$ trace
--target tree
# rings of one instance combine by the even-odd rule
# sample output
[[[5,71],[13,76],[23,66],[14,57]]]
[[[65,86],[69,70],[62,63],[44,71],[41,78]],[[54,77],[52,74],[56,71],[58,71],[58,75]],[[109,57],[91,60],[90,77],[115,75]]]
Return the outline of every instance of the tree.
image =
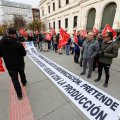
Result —
[[[9,26],[7,24],[3,24],[1,25],[0,26],[0,35],[6,34],[6,32]]]
[[[13,23],[14,28],[17,30],[20,30],[18,29],[22,28],[26,27],[26,20],[23,20],[25,19],[21,16],[15,15],[13,19],[14,22]]]
[[[28,29],[34,31],[38,30],[39,31],[40,31],[42,26],[42,22],[38,20],[36,20],[32,21],[32,22],[28,24]]]

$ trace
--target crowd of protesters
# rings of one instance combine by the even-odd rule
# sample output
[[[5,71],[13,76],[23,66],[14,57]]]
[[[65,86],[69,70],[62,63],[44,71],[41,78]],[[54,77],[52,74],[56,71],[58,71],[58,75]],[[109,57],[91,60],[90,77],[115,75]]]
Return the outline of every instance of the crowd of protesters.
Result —
[[[83,71],[79,74],[81,75],[85,75],[86,73],[86,69],[88,69],[88,71],[87,78],[91,78],[92,74],[92,71],[95,71],[96,68],[98,68],[98,78],[97,78],[93,81],[97,82],[100,81],[102,75],[102,71],[104,67],[105,75],[105,81],[103,85],[105,87],[109,86],[108,85],[109,77],[109,69],[111,65],[112,61],[112,59],[117,57],[118,55],[118,45],[115,41],[113,44],[113,33],[111,32],[107,32],[103,37],[101,33],[95,34],[93,32],[89,32],[86,37],[81,36],[79,31],[77,34],[78,42],[78,44],[77,45],[74,41],[74,34],[71,34],[65,47],[58,49],[58,47],[60,36],[59,34],[55,34],[51,37],[51,41],[49,41],[45,39],[45,35],[42,35],[41,33],[38,35],[33,37],[34,45],[40,49],[40,51],[49,51],[49,49],[51,49],[55,51],[55,53],[62,54],[62,49],[66,49],[65,50],[66,55],[73,54],[74,54],[74,58],[73,58],[75,63],[79,63],[82,68],[83,66]],[[107,47],[109,47],[111,44],[112,42],[112,47],[106,51],[105,51]],[[35,39],[37,40],[34,40]]]
[[[96,33],[92,32],[88,32],[86,36],[83,36],[80,31],[78,31],[76,36],[77,38],[77,44],[75,41],[75,33],[70,35],[64,47],[59,48],[60,37],[61,37],[59,33],[58,34],[54,33],[55,34],[51,35],[49,41],[47,38],[45,33],[43,33],[31,34],[26,37],[25,37],[21,34],[18,36],[14,38],[14,35],[12,39],[15,39],[16,41],[23,42],[29,41],[27,42],[33,41],[35,47],[42,52],[49,52],[49,50],[53,50],[54,52],[59,54],[62,55],[63,53],[62,49],[65,49],[65,54],[68,55],[72,54],[74,62],[78,64],[79,62],[80,68],[81,66],[83,70],[80,74],[81,76],[86,74],[86,69],[88,69],[87,79],[88,77],[88,79],[92,77],[92,72],[95,71],[96,67],[98,70],[98,77],[93,81],[98,82],[101,80],[102,72],[102,71],[104,67],[105,75],[105,81],[103,85],[105,87],[109,86],[108,85],[109,77],[109,70],[112,63],[113,58],[116,58],[118,55],[118,45],[114,40],[113,38],[114,36],[112,32],[106,32],[106,33],[103,37],[101,33],[94,34]],[[26,54],[26,52],[22,47],[20,48],[23,53],[21,56],[20,54],[22,62],[20,62],[20,65],[23,64],[22,67],[23,65],[22,69],[21,67],[18,68],[14,67],[9,68],[8,66],[12,63],[6,63],[7,65],[9,75],[10,75],[15,88],[19,99],[22,99],[22,95],[21,88],[17,80],[17,82],[15,82],[15,79],[18,79],[17,73],[18,75],[18,72],[21,76],[21,78],[23,85],[26,85],[27,82],[24,71],[24,62],[23,58]],[[4,56],[2,50],[2,46],[0,50],[0,56],[4,58],[5,62],[6,61],[6,57]],[[1,47],[6,39],[7,39],[9,44],[9,37],[7,38],[3,37],[3,43],[1,42]],[[16,31],[12,30],[9,32],[11,36],[11,31],[13,32],[12,35],[16,34]],[[15,43],[11,43],[17,45],[18,43],[17,44],[14,40]],[[17,55],[17,51],[16,50],[16,54],[15,59]],[[19,45],[18,46],[21,46],[20,42]],[[10,49],[15,49],[11,47]],[[8,58],[11,58],[9,55]],[[7,53],[8,52],[4,53],[7,54]],[[9,50],[8,53],[10,52]]]
[[[114,37],[112,32],[107,32],[103,37],[101,33],[98,33],[96,34],[92,32],[88,32],[87,36],[82,36],[79,30],[77,33],[78,44],[77,45],[74,41],[74,34],[71,34],[66,45],[64,47],[60,48],[58,48],[60,37],[59,32],[58,34],[54,33],[51,38],[51,40],[47,40],[44,34],[39,33],[39,34],[31,36],[28,37],[27,41],[31,41],[33,40],[35,47],[37,47],[42,52],[47,52],[51,49],[55,51],[55,53],[62,54],[62,49],[66,49],[65,50],[66,55],[73,54],[74,54],[74,58],[73,58],[75,63],[79,63],[82,68],[83,66],[83,71],[79,74],[81,75],[85,75],[86,73],[86,69],[88,69],[87,79],[92,77],[92,71],[95,71],[96,68],[98,68],[98,78],[97,78],[93,81],[97,82],[100,81],[102,75],[102,71],[104,67],[105,75],[105,81],[103,85],[105,87],[109,86],[108,85],[109,77],[109,69],[111,65],[112,61],[112,59],[117,57],[118,55],[118,45],[115,41],[112,45],[112,47],[106,51],[105,51],[107,47],[109,47],[114,40],[113,37]],[[20,38],[23,43],[21,36]]]

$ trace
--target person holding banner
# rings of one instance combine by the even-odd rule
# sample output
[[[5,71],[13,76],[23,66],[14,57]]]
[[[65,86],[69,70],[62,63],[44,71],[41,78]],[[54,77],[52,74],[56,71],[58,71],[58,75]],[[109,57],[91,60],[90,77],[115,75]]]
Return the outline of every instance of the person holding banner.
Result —
[[[99,50],[99,45],[98,41],[94,40],[94,33],[93,32],[89,32],[88,35],[88,40],[84,41],[82,48],[83,52],[83,72],[79,74],[81,75],[84,75],[86,72],[87,64],[88,62],[88,69],[89,67],[88,74],[87,78],[91,78],[91,76],[93,69],[93,62],[94,58],[97,54]]]
[[[116,58],[118,55],[118,46],[116,42],[113,42],[113,33],[111,32],[107,32],[103,39],[102,48],[101,46],[101,51],[98,53],[99,57],[98,72],[98,78],[93,81],[97,82],[100,81],[102,75],[102,71],[104,67],[106,77],[105,80],[105,84],[104,82],[103,86],[106,87],[108,86],[109,76],[109,69],[111,65],[113,58]]]
[[[15,29],[13,28],[9,28],[8,31],[8,35],[3,37],[1,41],[0,42],[0,57],[3,57],[5,64],[5,65],[10,76],[14,87],[17,94],[18,99],[21,100],[23,99],[21,87],[18,79],[18,74],[20,75],[21,81],[23,85],[24,86],[25,86],[27,82],[26,77],[24,71],[25,65],[24,60],[24,56],[26,56],[26,52],[25,49],[20,41],[17,40],[16,35],[17,34]]]

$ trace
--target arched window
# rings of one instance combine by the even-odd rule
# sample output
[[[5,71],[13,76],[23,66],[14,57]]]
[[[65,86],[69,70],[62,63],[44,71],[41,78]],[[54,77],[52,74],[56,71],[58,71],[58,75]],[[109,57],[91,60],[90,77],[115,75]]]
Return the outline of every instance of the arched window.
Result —
[[[92,30],[95,22],[96,13],[96,9],[94,8],[90,9],[90,11],[88,13],[87,21],[87,25],[86,29],[88,30]]]
[[[113,26],[113,23],[116,11],[117,6],[116,3],[113,2],[113,3],[108,4],[105,8],[103,12],[102,22],[101,25],[101,29],[104,29],[105,25],[108,24],[111,26]]]

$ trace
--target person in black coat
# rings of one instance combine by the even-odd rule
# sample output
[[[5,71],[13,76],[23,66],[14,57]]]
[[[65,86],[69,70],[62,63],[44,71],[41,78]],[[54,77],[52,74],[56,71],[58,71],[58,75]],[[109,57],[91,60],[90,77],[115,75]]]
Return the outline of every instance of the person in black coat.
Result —
[[[24,39],[23,35],[20,35],[18,38],[19,41],[21,42],[25,42],[25,37]]]
[[[0,42],[0,57],[3,57],[5,65],[7,69],[13,83],[15,90],[17,94],[18,99],[21,100],[23,99],[21,87],[18,79],[18,74],[20,75],[21,81],[23,85],[24,86],[25,86],[27,82],[26,77],[24,71],[25,65],[24,60],[24,56],[26,56],[26,51],[23,46],[21,42],[18,39],[17,41],[16,34],[16,30],[12,28],[11,28],[9,29],[8,30],[8,35],[3,37],[1,41]]]

